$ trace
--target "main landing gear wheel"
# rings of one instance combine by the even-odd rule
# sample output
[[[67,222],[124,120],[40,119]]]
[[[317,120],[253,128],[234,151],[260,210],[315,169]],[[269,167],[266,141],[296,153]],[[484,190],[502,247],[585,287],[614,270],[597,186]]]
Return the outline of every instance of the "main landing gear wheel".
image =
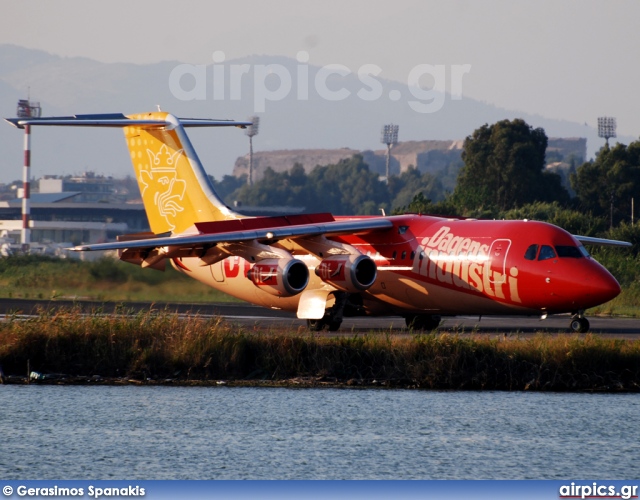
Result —
[[[343,318],[343,313],[348,297],[347,293],[343,292],[334,292],[335,302],[333,306],[326,309],[323,318],[319,319],[307,319],[307,326],[310,331],[315,331],[317,332],[325,330],[333,332],[338,331],[341,325]]]
[[[590,325],[588,319],[584,317],[577,316],[572,318],[570,325],[571,331],[575,333],[585,333],[589,331]]]
[[[405,317],[405,321],[408,328],[417,331],[431,331],[436,329],[439,325],[441,321],[441,317],[436,315],[409,315]]]
[[[327,330],[333,332],[338,331],[341,325],[342,321],[334,320],[330,320],[324,318],[320,319],[307,319],[307,326],[310,331],[314,331],[318,332],[320,331]]]

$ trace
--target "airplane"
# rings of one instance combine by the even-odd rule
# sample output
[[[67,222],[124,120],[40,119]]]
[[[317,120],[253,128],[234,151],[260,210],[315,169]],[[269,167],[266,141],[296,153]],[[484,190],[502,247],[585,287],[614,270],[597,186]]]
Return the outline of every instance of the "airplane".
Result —
[[[118,250],[120,260],[153,269],[165,269],[167,262],[178,271],[238,299],[269,308],[295,312],[314,331],[338,331],[345,316],[404,316],[407,326],[414,330],[435,330],[443,316],[470,315],[535,315],[545,318],[550,314],[571,313],[570,331],[580,333],[590,330],[585,310],[613,299],[622,291],[616,279],[588,253],[583,244],[631,246],[626,242],[573,235],[554,225],[532,220],[481,220],[413,214],[389,216],[334,216],[328,213],[255,217],[244,216],[227,207],[215,192],[185,131],[186,127],[249,127],[252,122],[181,118],[161,111],[133,115],[107,114],[36,118],[12,118],[6,120],[18,128],[32,126],[122,127],[152,232],[125,235],[110,243],[83,244],[73,248],[78,251]]]

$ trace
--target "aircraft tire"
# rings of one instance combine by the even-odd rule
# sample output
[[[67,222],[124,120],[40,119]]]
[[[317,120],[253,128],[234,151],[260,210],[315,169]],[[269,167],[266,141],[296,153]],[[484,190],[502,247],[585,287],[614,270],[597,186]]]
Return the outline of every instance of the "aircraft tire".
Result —
[[[330,321],[327,325],[327,329],[331,332],[333,332],[338,331],[341,325],[342,321]]]
[[[575,333],[585,333],[589,331],[590,325],[588,319],[583,317],[576,317],[571,320],[570,327],[571,331]]]
[[[317,332],[327,330],[333,332],[338,331],[341,325],[342,321],[335,320],[329,321],[323,318],[324,319],[307,319],[307,328],[311,331],[315,331]]]
[[[322,331],[324,328],[325,324],[323,320],[321,319],[307,319],[307,328],[311,331]]]
[[[441,321],[441,317],[436,315],[409,315],[405,317],[405,321],[408,328],[417,331],[431,331],[436,329],[439,325]]]

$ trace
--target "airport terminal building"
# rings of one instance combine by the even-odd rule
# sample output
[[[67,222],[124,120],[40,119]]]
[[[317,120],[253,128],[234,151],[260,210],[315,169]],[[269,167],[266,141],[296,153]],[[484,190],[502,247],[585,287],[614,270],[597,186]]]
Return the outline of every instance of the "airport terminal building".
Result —
[[[114,241],[118,235],[150,230],[145,211],[141,202],[126,202],[114,195],[113,185],[108,178],[87,175],[77,178],[53,178],[47,177],[39,180],[39,192],[35,192],[30,195],[30,213],[31,243],[40,245],[94,243]],[[0,202],[0,234],[6,242],[19,243],[22,226],[22,193],[18,190],[16,199]]]

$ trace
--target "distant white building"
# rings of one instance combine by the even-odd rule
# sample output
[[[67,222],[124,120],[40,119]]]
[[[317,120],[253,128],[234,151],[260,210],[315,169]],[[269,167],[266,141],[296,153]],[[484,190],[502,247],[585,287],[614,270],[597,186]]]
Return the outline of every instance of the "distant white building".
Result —
[[[38,181],[39,192],[31,193],[30,200],[30,220],[32,251],[52,253],[48,250],[84,243],[96,243],[114,241],[118,235],[150,230],[143,204],[117,202],[113,192],[113,184],[110,179],[89,174],[79,177],[45,177]],[[9,201],[0,201],[0,253],[5,254],[12,248],[19,249],[20,235],[22,227],[22,189],[18,189],[17,198]]]

